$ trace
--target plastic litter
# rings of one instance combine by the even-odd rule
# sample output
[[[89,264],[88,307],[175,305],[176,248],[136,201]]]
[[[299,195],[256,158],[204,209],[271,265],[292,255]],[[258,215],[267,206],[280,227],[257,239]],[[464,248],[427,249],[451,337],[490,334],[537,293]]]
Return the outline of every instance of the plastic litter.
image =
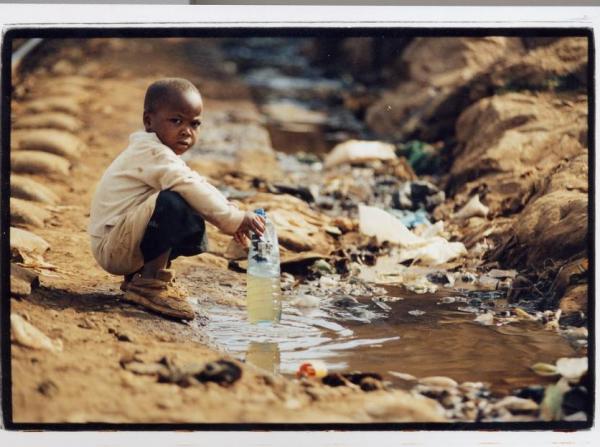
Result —
[[[324,160],[324,168],[330,168],[339,165],[349,163],[364,163],[376,160],[389,160],[396,159],[395,146],[391,144],[377,141],[350,140],[337,145],[333,149]]]
[[[299,367],[295,375],[299,378],[303,377],[318,378],[322,378],[326,376],[328,372],[325,363],[321,361],[317,360],[312,361],[304,362]]]
[[[487,217],[489,212],[489,208],[481,203],[478,195],[475,195],[458,211],[453,215],[453,219],[462,220],[467,219],[474,216]]]
[[[424,238],[414,234],[394,216],[381,209],[360,204],[359,209],[359,229],[362,234],[376,237],[379,243],[386,241],[398,244],[406,249],[401,252],[399,262],[410,260],[420,261],[425,264],[432,265],[440,264],[467,254],[464,244],[457,242],[450,242],[439,236]]]

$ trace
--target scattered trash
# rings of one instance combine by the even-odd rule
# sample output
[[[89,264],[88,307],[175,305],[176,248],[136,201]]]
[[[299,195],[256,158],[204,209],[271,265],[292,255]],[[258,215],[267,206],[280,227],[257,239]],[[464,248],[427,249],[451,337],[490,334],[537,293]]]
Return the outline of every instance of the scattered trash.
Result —
[[[320,299],[317,297],[305,294],[302,294],[295,297],[289,301],[290,305],[297,307],[308,308],[319,307],[320,303]]]
[[[587,373],[588,369],[588,361],[587,357],[583,357],[579,358],[561,358],[556,361],[556,370],[558,374],[559,374],[570,382],[573,383],[577,382],[583,375]]]
[[[452,217],[457,220],[464,220],[474,216],[487,217],[489,212],[489,208],[482,204],[479,199],[479,195],[475,195],[458,211]]]
[[[433,293],[437,291],[438,287],[430,282],[424,277],[419,277],[409,282],[402,282],[403,286],[407,289],[418,294]]]
[[[407,260],[418,260],[425,264],[432,265],[444,263],[467,253],[464,245],[459,242],[449,242],[445,239],[438,236],[426,239],[415,235],[393,216],[385,211],[378,208],[363,205],[359,205],[359,225],[361,233],[370,236],[375,236],[379,243],[386,241],[398,244],[406,249],[401,252],[401,256],[398,262],[403,262]]]
[[[454,297],[443,297],[436,303],[439,304],[452,304],[456,302],[456,298]]]
[[[440,191],[436,186],[426,181],[416,180],[418,181],[404,182],[392,197],[392,207],[402,210],[416,210],[423,208],[429,212],[439,205],[445,200],[445,195],[444,191]]]
[[[18,314],[12,313],[10,317],[11,325],[11,339],[18,344],[33,349],[41,349],[56,353],[62,352],[63,348],[62,340],[52,340],[42,332]]]
[[[396,152],[398,156],[404,156],[415,171],[419,175],[436,173],[440,167],[440,161],[439,150],[437,147],[418,140],[411,140],[401,145],[399,149]]]
[[[439,272],[435,272],[427,274],[426,277],[432,283],[445,285],[449,287],[452,287],[454,283],[454,277],[452,274],[438,271]]]
[[[354,163],[358,164],[365,163],[376,160],[391,160],[396,158],[395,149],[394,145],[377,141],[349,140],[334,147],[324,160],[324,167],[327,168],[347,163]]]
[[[427,312],[420,310],[410,310],[412,311],[408,311],[408,315],[409,314],[413,316],[421,316],[425,314]]]
[[[427,227],[431,226],[431,222],[429,221],[428,216],[425,210],[421,209],[414,211],[406,210],[388,209],[387,212],[393,215],[399,219],[401,223],[407,227],[408,229],[412,229],[418,225],[426,225]]]
[[[327,368],[324,362],[317,360],[305,362],[300,365],[296,373],[296,377],[300,378],[302,377],[319,378],[324,378],[327,374]]]
[[[486,326],[487,326],[495,324],[494,323],[494,314],[490,312],[487,312],[477,316],[473,321]]]
[[[311,271],[316,272],[324,273],[328,274],[332,274],[336,273],[335,269],[326,261],[323,259],[319,259],[314,262],[310,268]]]
[[[544,398],[540,406],[540,416],[543,421],[553,421],[562,419],[563,413],[562,408],[563,398],[565,394],[570,388],[566,379],[562,378],[555,384],[547,387]]]

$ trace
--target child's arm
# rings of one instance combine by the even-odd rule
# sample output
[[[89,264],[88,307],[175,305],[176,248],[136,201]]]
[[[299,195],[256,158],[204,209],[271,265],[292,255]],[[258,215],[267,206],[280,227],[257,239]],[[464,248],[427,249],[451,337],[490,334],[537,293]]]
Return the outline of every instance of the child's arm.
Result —
[[[240,210],[227,200],[219,190],[209,183],[206,179],[190,169],[176,154],[165,151],[152,151],[151,156],[144,169],[144,181],[157,190],[171,190],[179,193],[193,209],[197,211],[201,216],[227,234],[233,235],[244,223],[246,217],[244,212]]]

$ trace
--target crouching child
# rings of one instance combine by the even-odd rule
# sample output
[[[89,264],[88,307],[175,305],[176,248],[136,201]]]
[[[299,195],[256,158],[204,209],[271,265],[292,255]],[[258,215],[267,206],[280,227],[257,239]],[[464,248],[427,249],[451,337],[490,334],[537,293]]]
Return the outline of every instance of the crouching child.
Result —
[[[125,299],[166,316],[178,319],[189,320],[194,318],[194,312],[187,300],[187,293],[174,279],[173,271],[169,269],[171,261],[180,256],[192,256],[206,251],[206,220],[244,245],[250,230],[261,235],[264,231],[264,219],[251,212],[243,212],[230,203],[221,193],[204,178],[189,168],[180,156],[195,144],[201,123],[203,108],[202,98],[196,87],[186,79],[168,78],[152,83],[146,91],[143,114],[144,131],[131,133],[128,147],[111,163],[98,184],[92,201],[88,231],[90,235],[92,252],[99,265],[109,273],[125,276],[121,285]]]

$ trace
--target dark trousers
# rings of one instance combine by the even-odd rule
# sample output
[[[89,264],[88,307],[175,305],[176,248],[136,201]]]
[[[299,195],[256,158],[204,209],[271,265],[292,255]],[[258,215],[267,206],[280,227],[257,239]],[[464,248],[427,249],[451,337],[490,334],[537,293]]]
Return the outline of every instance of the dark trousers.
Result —
[[[193,256],[206,251],[207,243],[204,219],[194,211],[179,193],[163,189],[158,195],[155,208],[148,224],[140,245],[145,262],[150,262],[170,249],[171,251],[169,261],[181,256]]]

